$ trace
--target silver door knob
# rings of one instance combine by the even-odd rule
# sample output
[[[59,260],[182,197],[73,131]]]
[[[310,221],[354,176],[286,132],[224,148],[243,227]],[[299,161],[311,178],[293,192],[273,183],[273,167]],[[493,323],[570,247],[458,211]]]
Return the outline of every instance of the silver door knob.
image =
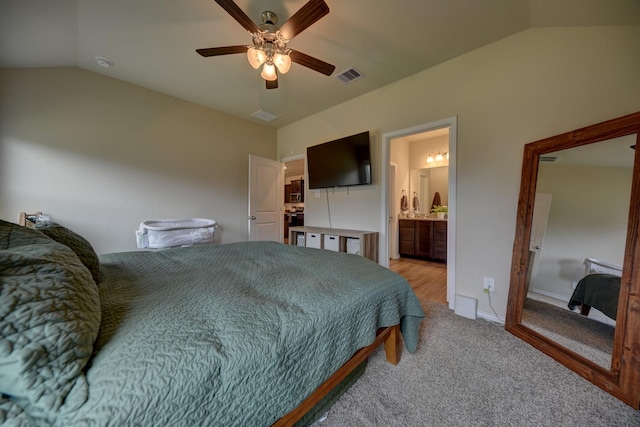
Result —
[[[249,216],[248,220],[249,219],[250,220],[254,220],[258,219],[254,216]]]

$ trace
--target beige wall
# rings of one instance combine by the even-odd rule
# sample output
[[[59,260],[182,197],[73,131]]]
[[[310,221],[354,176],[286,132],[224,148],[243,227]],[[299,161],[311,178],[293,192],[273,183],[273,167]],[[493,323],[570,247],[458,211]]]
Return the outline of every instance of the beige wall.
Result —
[[[77,68],[51,68],[47,69],[3,69],[0,73],[0,218],[15,222],[19,211],[41,210],[91,241],[99,253],[136,249],[134,232],[145,219],[196,217],[214,218],[219,224],[215,239],[222,243],[247,240],[247,220],[248,154],[253,154],[272,159],[276,157],[276,134],[274,130],[130,84]]]
[[[583,263],[587,257],[622,265],[623,261],[630,201],[632,173],[632,168],[608,167],[591,167],[548,165],[541,165],[536,188],[538,192],[552,195],[551,206],[538,270],[535,281],[529,289],[569,301],[573,289],[572,284],[584,276],[585,267]]]
[[[379,230],[382,218],[381,151],[380,135],[457,115],[457,192],[456,289],[458,293],[479,299],[479,312],[492,313],[488,300],[482,291],[483,276],[495,277],[495,292],[492,296],[493,308],[503,317],[506,309],[523,145],[532,141],[640,110],[640,27],[572,27],[568,28],[536,28],[527,30],[320,113],[278,130],[278,154],[280,158],[304,151],[305,147],[368,129],[376,137],[373,145],[373,185],[336,191],[330,198],[334,227]],[[325,199],[307,198],[305,221],[311,225],[324,225],[327,208]]]

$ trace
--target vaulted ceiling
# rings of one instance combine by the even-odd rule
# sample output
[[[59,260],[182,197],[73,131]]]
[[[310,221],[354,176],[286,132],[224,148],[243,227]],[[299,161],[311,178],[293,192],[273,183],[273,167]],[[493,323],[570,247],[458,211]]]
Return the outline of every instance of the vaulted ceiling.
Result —
[[[251,44],[251,37],[244,28],[212,0],[1,0],[0,5],[0,67],[79,67],[277,128],[293,122],[433,66],[447,60],[531,27],[603,25],[640,25],[640,0],[422,0],[326,0],[331,12],[294,38],[287,46],[337,66],[332,76],[328,77],[297,64],[279,78],[279,88],[267,90],[258,70],[251,69],[244,54],[203,58],[194,51],[199,48]],[[236,0],[236,4],[257,24],[262,11],[275,11],[281,25],[308,0]],[[351,67],[357,69],[365,77],[345,85],[334,76]],[[252,118],[251,114],[262,109],[280,117],[269,123]],[[109,68],[100,67],[94,57],[105,57],[114,64]]]

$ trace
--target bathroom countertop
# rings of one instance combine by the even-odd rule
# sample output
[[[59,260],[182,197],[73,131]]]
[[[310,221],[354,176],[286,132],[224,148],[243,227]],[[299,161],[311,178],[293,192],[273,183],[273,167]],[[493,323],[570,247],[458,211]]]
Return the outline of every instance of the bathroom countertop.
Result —
[[[402,217],[402,216],[398,219],[403,220],[407,220],[426,221],[444,221],[444,222],[448,221],[448,218],[440,219],[439,219],[435,217],[412,217],[414,218],[406,217]]]

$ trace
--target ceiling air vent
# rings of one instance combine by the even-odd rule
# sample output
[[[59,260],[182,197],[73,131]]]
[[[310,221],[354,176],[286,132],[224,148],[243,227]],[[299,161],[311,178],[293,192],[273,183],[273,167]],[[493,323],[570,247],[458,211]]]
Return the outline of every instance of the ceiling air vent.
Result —
[[[337,75],[336,76],[339,80],[346,84],[348,84],[363,77],[364,75],[357,70],[355,68],[351,67]]]
[[[277,115],[261,109],[251,114],[252,117],[263,120],[269,122],[270,122],[281,117]]]
[[[557,156],[540,156],[539,158],[540,162],[545,162],[549,163],[556,162],[558,158]]]

